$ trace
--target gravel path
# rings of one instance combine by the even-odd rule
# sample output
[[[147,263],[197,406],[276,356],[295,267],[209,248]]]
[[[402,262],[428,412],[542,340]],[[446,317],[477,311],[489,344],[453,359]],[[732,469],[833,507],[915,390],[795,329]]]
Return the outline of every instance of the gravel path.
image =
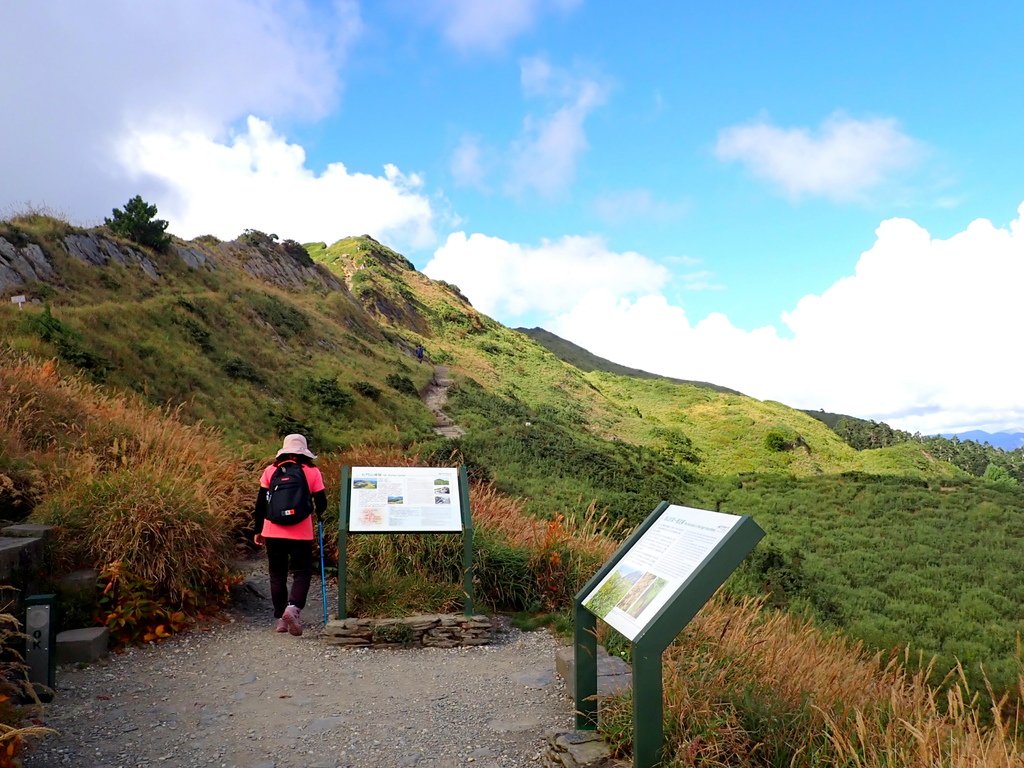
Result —
[[[558,640],[547,632],[525,633],[503,626],[493,645],[458,649],[362,650],[328,647],[317,638],[322,614],[319,579],[314,580],[304,618],[311,623],[301,638],[272,632],[268,595],[264,562],[248,562],[248,582],[223,623],[183,634],[159,645],[133,649],[82,669],[58,668],[56,700],[47,709],[46,722],[60,734],[43,741],[25,758],[25,768],[154,768],[158,766],[220,766],[224,768],[455,768],[512,768],[537,766],[545,732],[572,729],[572,704],[553,668]]]

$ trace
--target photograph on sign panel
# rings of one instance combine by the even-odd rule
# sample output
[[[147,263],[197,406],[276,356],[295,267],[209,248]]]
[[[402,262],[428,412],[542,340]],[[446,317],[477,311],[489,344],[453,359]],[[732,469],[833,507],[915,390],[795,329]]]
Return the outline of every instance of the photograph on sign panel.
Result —
[[[593,613],[602,618],[606,617],[645,575],[644,571],[630,568],[621,563],[605,578],[603,583],[589,596],[585,599],[583,604]]]
[[[653,601],[668,583],[665,579],[656,576],[650,573],[646,573],[616,606],[635,619],[639,618],[641,614]]]

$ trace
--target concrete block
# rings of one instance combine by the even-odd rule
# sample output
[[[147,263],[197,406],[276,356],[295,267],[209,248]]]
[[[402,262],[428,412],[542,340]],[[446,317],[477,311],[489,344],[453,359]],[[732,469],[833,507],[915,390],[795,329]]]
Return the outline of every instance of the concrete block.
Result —
[[[40,563],[42,555],[42,538],[10,537],[0,537],[0,578],[6,581],[16,574],[30,571]]]
[[[39,538],[43,539],[48,538],[55,527],[50,525],[20,523],[6,526],[0,530],[4,536],[17,537]]]
[[[105,656],[108,650],[109,633],[107,627],[91,627],[80,629],[67,630],[57,634],[56,639],[57,651],[56,660],[58,664],[77,663],[91,663]]]
[[[62,577],[60,581],[61,586],[69,590],[76,591],[94,591],[97,586],[98,572],[92,569],[83,569],[74,571]]]
[[[631,668],[624,660],[617,656],[611,656],[602,645],[597,645],[597,687],[599,696],[606,696],[618,694],[631,686]],[[556,653],[556,670],[566,683],[567,689],[571,696],[574,689],[575,673],[575,656],[574,649],[571,645],[560,648]]]

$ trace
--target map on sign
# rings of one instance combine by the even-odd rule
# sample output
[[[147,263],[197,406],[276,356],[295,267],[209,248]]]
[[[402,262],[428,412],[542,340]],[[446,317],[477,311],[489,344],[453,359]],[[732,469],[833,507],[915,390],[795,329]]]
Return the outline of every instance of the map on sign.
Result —
[[[352,467],[351,478],[348,530],[352,532],[373,532],[394,533],[417,532],[462,532],[463,526],[457,468],[391,467]]]
[[[581,602],[585,607],[632,641],[677,593],[713,550],[741,520],[740,516],[670,505],[630,548],[614,567]]]

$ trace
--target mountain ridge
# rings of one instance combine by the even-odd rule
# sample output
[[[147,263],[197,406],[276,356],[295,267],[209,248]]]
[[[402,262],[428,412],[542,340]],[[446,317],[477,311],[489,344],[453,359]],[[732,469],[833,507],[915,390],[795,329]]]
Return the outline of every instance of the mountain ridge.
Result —
[[[951,478],[958,471],[911,445],[856,451],[801,412],[780,404],[758,401],[716,384],[668,379],[616,366],[563,340],[558,355],[523,332],[512,330],[477,311],[454,285],[423,276],[407,258],[366,235],[304,246],[250,229],[228,243],[209,236],[185,242],[175,238],[165,254],[116,239],[105,228],[83,230],[44,216],[0,222],[0,247],[7,269],[4,291],[21,290],[50,307],[43,318],[7,312],[3,327],[26,348],[57,356],[102,381],[141,393],[153,403],[183,403],[190,416],[219,426],[236,439],[265,441],[274,433],[305,430],[325,447],[391,434],[400,441],[432,439],[433,415],[414,397],[430,380],[429,367],[415,363],[414,349],[423,344],[428,361],[448,366],[453,374],[452,417],[485,438],[511,445],[526,438],[521,424],[545,423],[569,442],[592,440],[598,453],[626,443],[655,461],[668,461],[680,475],[766,471],[811,474],[849,471]],[[29,250],[49,266],[49,274],[26,273],[8,255],[23,256]],[[589,372],[563,360],[570,352]],[[551,345],[557,337],[542,331],[533,331]]]
[[[647,378],[662,379],[680,384],[685,384],[710,389],[717,392],[738,395],[743,395],[739,391],[713,383],[675,378],[625,366],[596,355],[582,347],[540,327],[529,328],[519,327],[513,330],[523,333],[549,350],[564,361],[585,372],[597,370],[637,378]]]

